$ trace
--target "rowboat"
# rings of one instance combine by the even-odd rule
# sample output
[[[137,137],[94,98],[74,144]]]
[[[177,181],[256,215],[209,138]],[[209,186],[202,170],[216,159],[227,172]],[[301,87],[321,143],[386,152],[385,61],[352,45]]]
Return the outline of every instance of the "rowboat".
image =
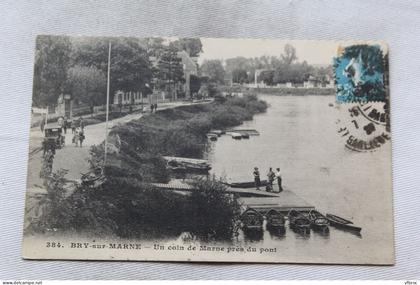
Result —
[[[327,218],[331,218],[336,220],[343,224],[353,224],[353,222],[345,219],[341,217],[331,214],[327,214],[329,213],[326,214]]]
[[[279,212],[273,209],[271,209],[266,213],[267,225],[267,229],[275,229],[284,228],[285,222],[285,217]]]
[[[91,171],[87,173],[81,173],[81,184],[90,188],[94,188],[98,187],[104,183],[106,179],[105,174],[104,176],[103,171],[101,168],[97,168],[93,171]]]
[[[233,188],[255,188],[255,186],[256,186],[254,181],[250,181],[248,182],[239,182],[227,183],[227,185]],[[267,180],[263,180],[260,182],[260,186],[266,186],[267,184]]]
[[[257,211],[251,208],[248,208],[247,210],[243,212],[240,218],[240,219],[242,223],[242,229],[245,231],[262,231],[264,216]]]
[[[167,168],[172,170],[175,171],[185,171],[198,172],[202,173],[204,172],[208,172],[211,168],[210,164],[205,160],[180,157],[163,156],[163,157],[167,162]]]
[[[311,222],[308,217],[297,211],[292,209],[293,210],[290,210],[288,214],[289,222],[289,226],[295,231],[304,234],[310,234],[310,228]]]
[[[243,133],[241,134],[242,138],[246,139],[250,139],[248,138],[250,137],[248,133]]]
[[[220,137],[223,133],[224,135],[224,131],[220,130],[212,130],[208,133],[213,134],[214,134]]]
[[[217,141],[218,135],[210,133],[208,135],[207,133],[207,138],[212,141]]]
[[[237,140],[242,139],[242,134],[241,133],[237,133],[233,132],[229,134],[231,135],[233,139],[239,139]]]
[[[311,222],[311,228],[316,231],[320,231],[323,233],[328,233],[329,231],[329,222],[327,218],[322,214],[319,212],[315,210],[311,210],[308,215]]]
[[[331,226],[333,226],[340,229],[356,232],[360,232],[362,228],[352,225],[353,224],[352,222],[342,218],[335,215],[330,214],[326,214],[326,218],[327,218]]]
[[[238,133],[242,134],[245,133],[251,136],[252,134],[252,136],[256,136],[260,135],[258,131],[254,129],[229,129],[231,130],[226,130],[226,133]]]

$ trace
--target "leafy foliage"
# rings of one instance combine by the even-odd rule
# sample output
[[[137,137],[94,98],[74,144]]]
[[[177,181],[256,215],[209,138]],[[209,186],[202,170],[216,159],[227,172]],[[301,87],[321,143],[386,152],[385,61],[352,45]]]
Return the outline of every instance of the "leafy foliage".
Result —
[[[202,64],[200,68],[201,72],[203,76],[207,76],[209,77],[211,81],[222,84],[224,83],[225,73],[225,71],[221,60],[205,60]]]
[[[69,93],[73,95],[72,98],[80,102],[83,102],[93,106],[97,105],[101,105],[105,103],[106,98],[102,95],[106,93],[106,79],[105,74],[101,71],[94,67],[86,67],[76,65],[78,66],[71,67],[68,71],[68,82],[67,84]]]
[[[58,96],[65,91],[65,85],[67,78],[67,72],[70,62],[71,42],[67,37],[61,36],[38,36],[36,40],[35,62],[34,71],[33,103],[38,106],[46,106],[50,104],[56,104]]]
[[[173,47],[169,47],[164,49],[163,53],[159,57],[157,73],[156,73],[158,80],[158,87],[167,89],[174,97],[174,92],[176,92],[176,85],[179,83],[184,83],[185,81],[182,63],[182,59],[178,57],[178,50]]]
[[[234,232],[236,229],[235,225],[239,220],[240,210],[240,206],[236,198],[232,197],[226,193],[226,185],[213,179],[196,179],[192,184],[195,190],[188,199],[191,206],[189,216],[191,217],[189,224],[192,228],[194,234],[203,238],[216,239],[228,239],[232,237]]]
[[[197,57],[202,51],[202,44],[200,39],[198,38],[181,38],[181,39],[171,42],[171,44],[169,44],[179,50],[183,50],[187,52],[189,56],[193,57]]]

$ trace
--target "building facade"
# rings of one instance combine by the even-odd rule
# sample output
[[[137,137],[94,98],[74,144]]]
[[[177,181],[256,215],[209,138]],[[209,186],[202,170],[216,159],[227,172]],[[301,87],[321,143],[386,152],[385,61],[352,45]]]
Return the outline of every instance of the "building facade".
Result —
[[[143,98],[142,92],[131,92],[133,91],[128,92],[124,92],[119,90],[114,94],[113,103],[115,105],[128,105],[139,104],[143,103],[143,99],[145,101],[147,100]]]
[[[182,59],[183,69],[184,73],[185,83],[183,87],[183,91],[185,92],[185,97],[187,98],[191,98],[190,81],[191,83],[191,75],[197,76],[198,74],[198,69],[196,59],[189,56],[189,54],[185,51],[181,51],[179,52],[178,53],[178,57]]]

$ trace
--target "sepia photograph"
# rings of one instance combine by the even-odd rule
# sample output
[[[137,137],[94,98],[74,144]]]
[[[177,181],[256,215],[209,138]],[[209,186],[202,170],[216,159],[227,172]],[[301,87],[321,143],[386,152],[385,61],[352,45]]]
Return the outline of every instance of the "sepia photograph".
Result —
[[[41,35],[36,38],[31,116],[24,231],[22,254],[25,259],[112,260],[152,261],[359,264],[393,265],[394,259],[388,47],[382,42],[160,37],[141,38],[127,37],[76,37],[52,35]]]

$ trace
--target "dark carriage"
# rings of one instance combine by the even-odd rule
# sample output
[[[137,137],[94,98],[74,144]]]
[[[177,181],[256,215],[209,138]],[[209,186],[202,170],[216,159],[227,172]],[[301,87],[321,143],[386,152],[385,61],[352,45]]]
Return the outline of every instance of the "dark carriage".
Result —
[[[329,221],[324,215],[319,212],[315,210],[311,210],[308,215],[311,222],[311,228],[316,231],[318,231],[324,233],[324,234],[329,233]]]
[[[354,226],[352,222],[350,221],[335,215],[326,213],[326,217],[328,220],[330,225],[336,227],[336,228],[357,233],[360,233],[361,229],[361,227]]]
[[[302,213],[295,210],[290,210],[288,214],[289,222],[289,226],[296,232],[298,232],[302,234],[310,234],[310,232],[311,222],[309,218]]]
[[[266,214],[267,224],[267,229],[271,230],[274,229],[284,229],[285,221],[285,217],[278,211],[274,209],[270,209]]]
[[[62,135],[62,127],[57,124],[50,124],[45,127],[44,132],[44,138],[42,143],[44,148],[48,149],[49,148],[59,149],[65,146],[65,136]]]
[[[242,229],[249,232],[252,231],[262,231],[264,218],[262,214],[255,210],[251,208],[250,208],[243,212],[240,218],[242,225]]]

